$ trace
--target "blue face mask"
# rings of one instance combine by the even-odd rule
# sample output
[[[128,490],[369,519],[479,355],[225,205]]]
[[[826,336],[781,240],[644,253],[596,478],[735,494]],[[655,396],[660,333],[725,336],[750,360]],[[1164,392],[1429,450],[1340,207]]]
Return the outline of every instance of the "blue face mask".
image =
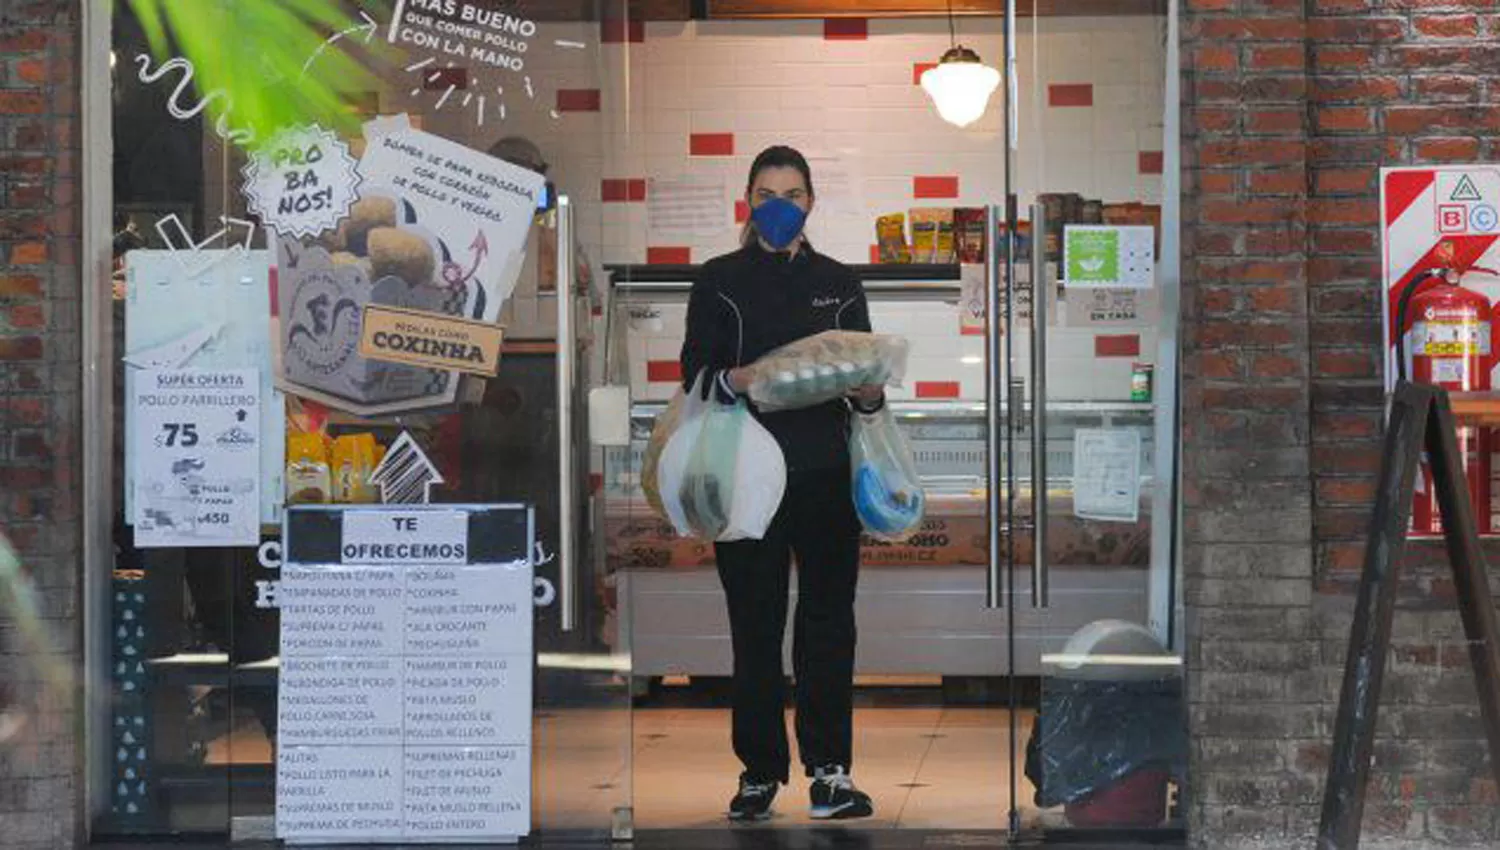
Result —
[[[788,200],[781,198],[772,198],[762,203],[752,211],[752,220],[760,237],[776,251],[784,250],[800,235],[806,222],[807,214],[799,206]]]

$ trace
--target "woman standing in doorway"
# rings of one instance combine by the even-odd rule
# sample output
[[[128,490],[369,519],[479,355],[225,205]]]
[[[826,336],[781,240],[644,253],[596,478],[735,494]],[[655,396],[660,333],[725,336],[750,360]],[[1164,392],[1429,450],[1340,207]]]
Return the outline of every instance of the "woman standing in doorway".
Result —
[[[729,610],[734,658],[732,746],[744,767],[728,813],[731,820],[767,819],[779,785],[789,782],[790,754],[785,726],[782,651],[789,596],[790,556],[796,555],[798,584],[793,643],[797,740],[804,771],[811,780],[811,816],[818,819],[866,817],[872,814],[871,799],[852,784],[852,693],[856,634],[854,603],[859,561],[860,526],[852,504],[848,445],[850,406],[872,413],[885,403],[881,386],[858,389],[849,399],[800,410],[755,415],[779,442],[787,463],[787,487],[781,507],[763,539],[715,544],[716,559]],[[740,250],[705,263],[691,293],[681,363],[688,386],[701,374],[704,390],[728,404],[748,390],[746,366],[778,347],[827,330],[871,331],[868,308],[860,281],[849,267],[815,252],[803,230],[816,198],[807,160],[793,148],[777,146],[761,152],[750,169],[746,198],[752,210]]]

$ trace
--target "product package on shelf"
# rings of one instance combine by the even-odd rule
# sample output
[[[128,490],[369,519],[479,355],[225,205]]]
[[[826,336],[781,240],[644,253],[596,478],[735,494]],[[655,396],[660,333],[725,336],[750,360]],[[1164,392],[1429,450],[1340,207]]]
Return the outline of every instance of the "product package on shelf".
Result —
[[[908,341],[901,337],[850,331],[827,331],[780,347],[764,356],[748,367],[750,375],[749,396],[760,411],[771,411],[811,407],[843,397],[856,388],[869,385],[899,385],[904,379],[909,348]]]
[[[897,213],[878,217],[876,225],[879,262],[883,264],[908,263],[912,262],[912,254],[906,238],[906,219],[904,214]]]
[[[911,210],[912,234],[912,261],[918,263],[941,264],[952,264],[955,256],[955,240],[954,236],[955,218],[953,208],[920,208]]]

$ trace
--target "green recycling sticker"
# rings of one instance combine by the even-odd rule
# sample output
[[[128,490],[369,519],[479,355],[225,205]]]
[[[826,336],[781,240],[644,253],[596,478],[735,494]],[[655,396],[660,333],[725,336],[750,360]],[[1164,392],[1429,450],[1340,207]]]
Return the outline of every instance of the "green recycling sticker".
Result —
[[[1069,225],[1064,230],[1064,283],[1070,287],[1149,288],[1154,285],[1155,235],[1151,226],[1119,226]]]

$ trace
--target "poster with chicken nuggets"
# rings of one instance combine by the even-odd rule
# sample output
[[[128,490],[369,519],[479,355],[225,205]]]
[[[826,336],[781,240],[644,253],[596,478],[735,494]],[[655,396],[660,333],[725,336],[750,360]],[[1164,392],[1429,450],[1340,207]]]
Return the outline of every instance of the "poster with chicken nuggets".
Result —
[[[280,236],[273,302],[279,386],[288,392],[358,416],[382,416],[449,405],[458,397],[459,372],[375,359],[359,353],[365,310],[372,305],[478,322],[495,323],[515,281],[507,272],[521,257],[544,184],[542,176],[412,127],[405,116],[380,118],[365,124],[363,151],[358,164],[358,198],[338,226],[310,239]]]

